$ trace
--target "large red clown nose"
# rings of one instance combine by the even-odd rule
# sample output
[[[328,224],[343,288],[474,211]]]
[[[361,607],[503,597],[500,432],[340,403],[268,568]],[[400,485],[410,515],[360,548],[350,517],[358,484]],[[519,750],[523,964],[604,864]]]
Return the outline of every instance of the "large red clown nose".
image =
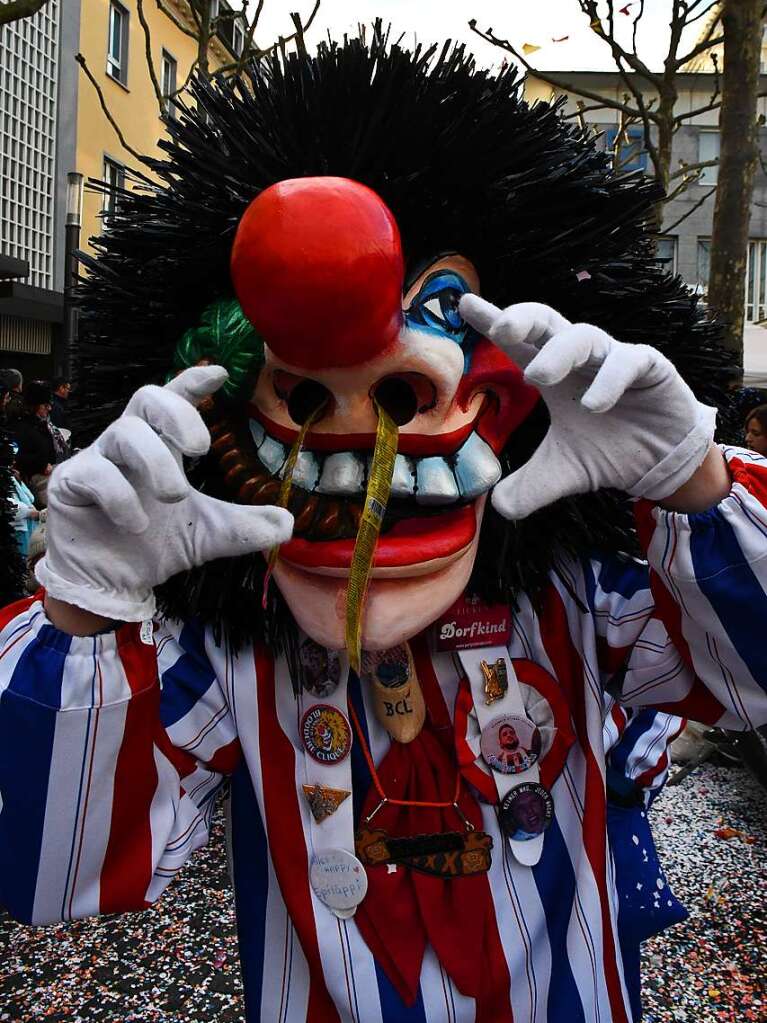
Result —
[[[241,308],[272,351],[287,364],[307,370],[348,366],[367,361],[392,346],[400,330],[404,266],[398,229],[392,213],[374,191],[354,181],[333,176],[284,180],[264,190],[248,207],[239,224],[232,251],[231,274]]]

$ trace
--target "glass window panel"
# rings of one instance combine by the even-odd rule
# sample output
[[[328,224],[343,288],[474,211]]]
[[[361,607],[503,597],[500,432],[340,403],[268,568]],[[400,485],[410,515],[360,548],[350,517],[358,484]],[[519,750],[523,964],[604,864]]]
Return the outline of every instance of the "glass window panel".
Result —
[[[697,284],[699,289],[706,291],[708,287],[710,268],[710,239],[704,238],[699,238],[697,245]]]
[[[675,236],[668,236],[664,237],[659,237],[656,241],[656,257],[667,273],[672,274],[676,273],[676,250],[677,240]]]
[[[701,130],[698,135],[698,162],[705,162],[711,160],[718,160],[720,152],[720,133],[716,130]],[[699,184],[710,185],[716,184],[718,179],[718,166],[702,168]]]
[[[629,126],[621,135],[620,141],[618,137],[619,133],[617,127],[609,128],[606,133],[606,150],[612,154],[614,168],[620,172],[628,172],[638,170],[647,171],[647,153],[644,148],[644,129],[639,126]]]

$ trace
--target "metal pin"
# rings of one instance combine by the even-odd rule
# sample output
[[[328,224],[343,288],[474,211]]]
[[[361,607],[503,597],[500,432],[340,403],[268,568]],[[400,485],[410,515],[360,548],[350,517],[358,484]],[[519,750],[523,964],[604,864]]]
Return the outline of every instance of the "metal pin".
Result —
[[[379,803],[369,815],[365,819],[365,823],[370,823],[374,817],[388,802],[388,797],[383,796]]]
[[[471,822],[467,818],[460,808],[457,802],[453,802],[453,807],[457,815],[458,815],[465,827],[468,832],[474,832],[475,828]]]

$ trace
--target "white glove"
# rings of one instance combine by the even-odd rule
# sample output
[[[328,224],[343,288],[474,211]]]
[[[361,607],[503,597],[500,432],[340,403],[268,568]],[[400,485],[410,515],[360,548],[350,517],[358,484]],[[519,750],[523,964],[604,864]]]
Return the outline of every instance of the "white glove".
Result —
[[[270,506],[252,507],[216,500],[191,488],[182,469],[182,456],[204,456],[211,442],[206,426],[194,406],[222,385],[228,374],[220,367],[196,367],[186,370],[164,387],[146,385],[133,395],[123,415],[113,423],[90,446],[53,470],[48,489],[47,553],[36,567],[36,577],[52,597],[109,618],[125,621],[140,621],[151,617],[156,607],[152,588],[177,573],[216,558],[229,557],[267,549],[290,538],[294,517],[286,510]]]
[[[495,486],[491,503],[504,518],[520,519],[564,496],[610,487],[658,502],[685,484],[704,460],[713,438],[716,410],[698,402],[671,362],[651,346],[621,343],[593,324],[572,324],[548,306],[536,303],[518,303],[502,311],[478,296],[467,294],[460,300],[459,313],[472,326],[502,349],[525,373],[525,380],[538,387],[550,413],[551,426],[530,461]]]

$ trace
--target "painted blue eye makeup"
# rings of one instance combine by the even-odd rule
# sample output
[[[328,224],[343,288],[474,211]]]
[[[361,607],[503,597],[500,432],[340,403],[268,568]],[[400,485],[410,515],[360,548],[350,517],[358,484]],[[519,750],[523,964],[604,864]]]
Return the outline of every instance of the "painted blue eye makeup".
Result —
[[[454,271],[443,270],[437,272],[425,280],[405,314],[406,325],[440,334],[462,345],[470,331],[469,325],[463,320],[458,311],[458,304],[461,296],[471,290],[466,281]]]

